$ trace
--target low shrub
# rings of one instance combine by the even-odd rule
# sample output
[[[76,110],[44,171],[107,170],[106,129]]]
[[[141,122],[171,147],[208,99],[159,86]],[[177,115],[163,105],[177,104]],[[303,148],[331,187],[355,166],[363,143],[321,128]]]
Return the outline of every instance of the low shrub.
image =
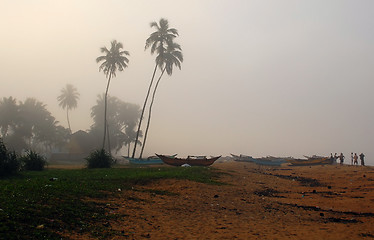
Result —
[[[85,158],[87,161],[87,167],[90,168],[109,168],[115,163],[115,159],[106,151],[103,149],[99,150],[96,150],[90,153],[90,155],[86,158]]]
[[[23,169],[26,170],[36,171],[40,171],[44,170],[44,168],[47,162],[46,163],[45,157],[44,157],[36,152],[31,150],[29,150],[25,155],[20,158],[21,162],[23,165]]]
[[[16,174],[20,169],[20,163],[16,156],[15,152],[9,152],[6,147],[2,140],[0,138],[0,177],[2,177]]]

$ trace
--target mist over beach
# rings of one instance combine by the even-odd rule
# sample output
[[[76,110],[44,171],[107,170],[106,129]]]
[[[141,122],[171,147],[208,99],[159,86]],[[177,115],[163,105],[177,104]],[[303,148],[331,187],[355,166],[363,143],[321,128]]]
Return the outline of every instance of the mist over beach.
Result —
[[[152,119],[144,155],[148,156],[156,153],[186,155],[216,155],[243,154],[259,157],[268,155],[301,158],[305,155],[317,155],[328,156],[335,153],[345,155],[345,163],[350,163],[350,152],[366,154],[366,165],[374,165],[374,113],[373,109],[374,97],[374,44],[373,17],[374,1],[366,0],[294,1],[211,0],[173,1],[168,0],[152,1],[113,1],[81,0],[49,1],[45,0],[25,1],[2,0],[0,6],[1,51],[0,66],[0,99],[12,97],[19,101],[34,98],[42,102],[61,125],[67,128],[66,111],[60,107],[57,98],[66,84],[73,84],[79,93],[79,100],[76,108],[69,112],[72,133],[80,130],[88,131],[94,122],[90,111],[97,101],[97,97],[105,92],[107,80],[95,60],[101,55],[100,48],[107,46],[114,40],[121,42],[124,49],[130,53],[128,67],[111,80],[108,94],[125,102],[142,106],[155,64],[155,58],[145,47],[145,42],[152,31],[150,23],[165,18],[179,33],[177,40],[181,47],[184,59],[180,69],[175,67],[172,76],[165,75],[160,83],[152,112]],[[122,149],[119,154],[123,154],[126,150]]]

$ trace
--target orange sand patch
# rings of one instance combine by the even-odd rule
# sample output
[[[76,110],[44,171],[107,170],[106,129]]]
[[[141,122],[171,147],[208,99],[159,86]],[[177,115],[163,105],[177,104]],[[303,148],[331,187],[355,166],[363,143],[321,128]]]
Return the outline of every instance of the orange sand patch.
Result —
[[[120,216],[109,223],[102,223],[110,233],[113,229],[116,233],[109,239],[271,239],[374,239],[374,233],[374,168],[333,165],[329,166],[296,167],[284,166],[276,168],[259,167],[250,163],[228,162],[230,163],[215,163],[212,167],[229,174],[222,175],[220,179],[225,185],[210,185],[183,180],[161,180],[145,186],[136,186],[132,191],[123,191],[121,198],[112,198],[104,200],[109,207],[109,214]],[[71,239],[88,239],[88,237],[77,234],[71,234]]]

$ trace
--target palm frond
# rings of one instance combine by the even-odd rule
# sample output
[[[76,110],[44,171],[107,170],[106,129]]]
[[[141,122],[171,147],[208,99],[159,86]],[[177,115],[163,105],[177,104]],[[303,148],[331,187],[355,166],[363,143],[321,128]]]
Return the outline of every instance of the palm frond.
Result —
[[[161,18],[159,21],[159,25],[161,29],[168,29],[169,28],[169,24],[167,19]]]
[[[178,31],[177,29],[173,28],[172,29],[168,29],[168,32],[172,33],[172,35],[174,35],[179,36]]]
[[[100,56],[96,58],[96,62],[98,63],[106,59],[106,56]]]
[[[158,23],[154,21],[155,22],[151,22],[150,25],[151,28],[154,27],[158,28]]]
[[[101,47],[100,50],[102,53],[108,54],[109,52],[109,50],[105,47]]]

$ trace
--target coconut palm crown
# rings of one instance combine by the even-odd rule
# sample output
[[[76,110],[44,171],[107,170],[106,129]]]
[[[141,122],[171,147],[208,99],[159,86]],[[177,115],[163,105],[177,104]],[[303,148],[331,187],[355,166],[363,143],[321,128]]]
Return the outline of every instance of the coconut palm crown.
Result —
[[[179,35],[177,29],[173,28],[169,28],[169,24],[167,19],[162,18],[159,20],[159,24],[156,22],[151,22],[150,25],[151,28],[156,28],[156,31],[150,34],[150,35],[146,41],[145,48],[145,50],[151,47],[151,54],[154,54],[154,52],[158,52],[157,53],[162,55],[164,52],[166,48],[167,44],[168,44],[173,41],[173,39]]]
[[[76,88],[71,84],[67,84],[65,88],[61,89],[61,93],[57,98],[57,99],[59,102],[59,106],[67,110],[67,118],[68,126],[71,134],[71,127],[69,117],[69,110],[73,109],[77,107],[77,103],[80,94],[78,93]]]
[[[99,68],[99,71],[103,71],[107,78],[109,79],[112,77],[116,77],[116,71],[122,71],[127,67],[128,67],[129,60],[126,56],[130,55],[128,51],[122,51],[120,50],[124,47],[122,43],[115,40],[114,39],[111,43],[111,48],[107,50],[107,47],[103,47],[99,50],[106,55],[97,57],[96,62],[98,63],[102,62]]]

